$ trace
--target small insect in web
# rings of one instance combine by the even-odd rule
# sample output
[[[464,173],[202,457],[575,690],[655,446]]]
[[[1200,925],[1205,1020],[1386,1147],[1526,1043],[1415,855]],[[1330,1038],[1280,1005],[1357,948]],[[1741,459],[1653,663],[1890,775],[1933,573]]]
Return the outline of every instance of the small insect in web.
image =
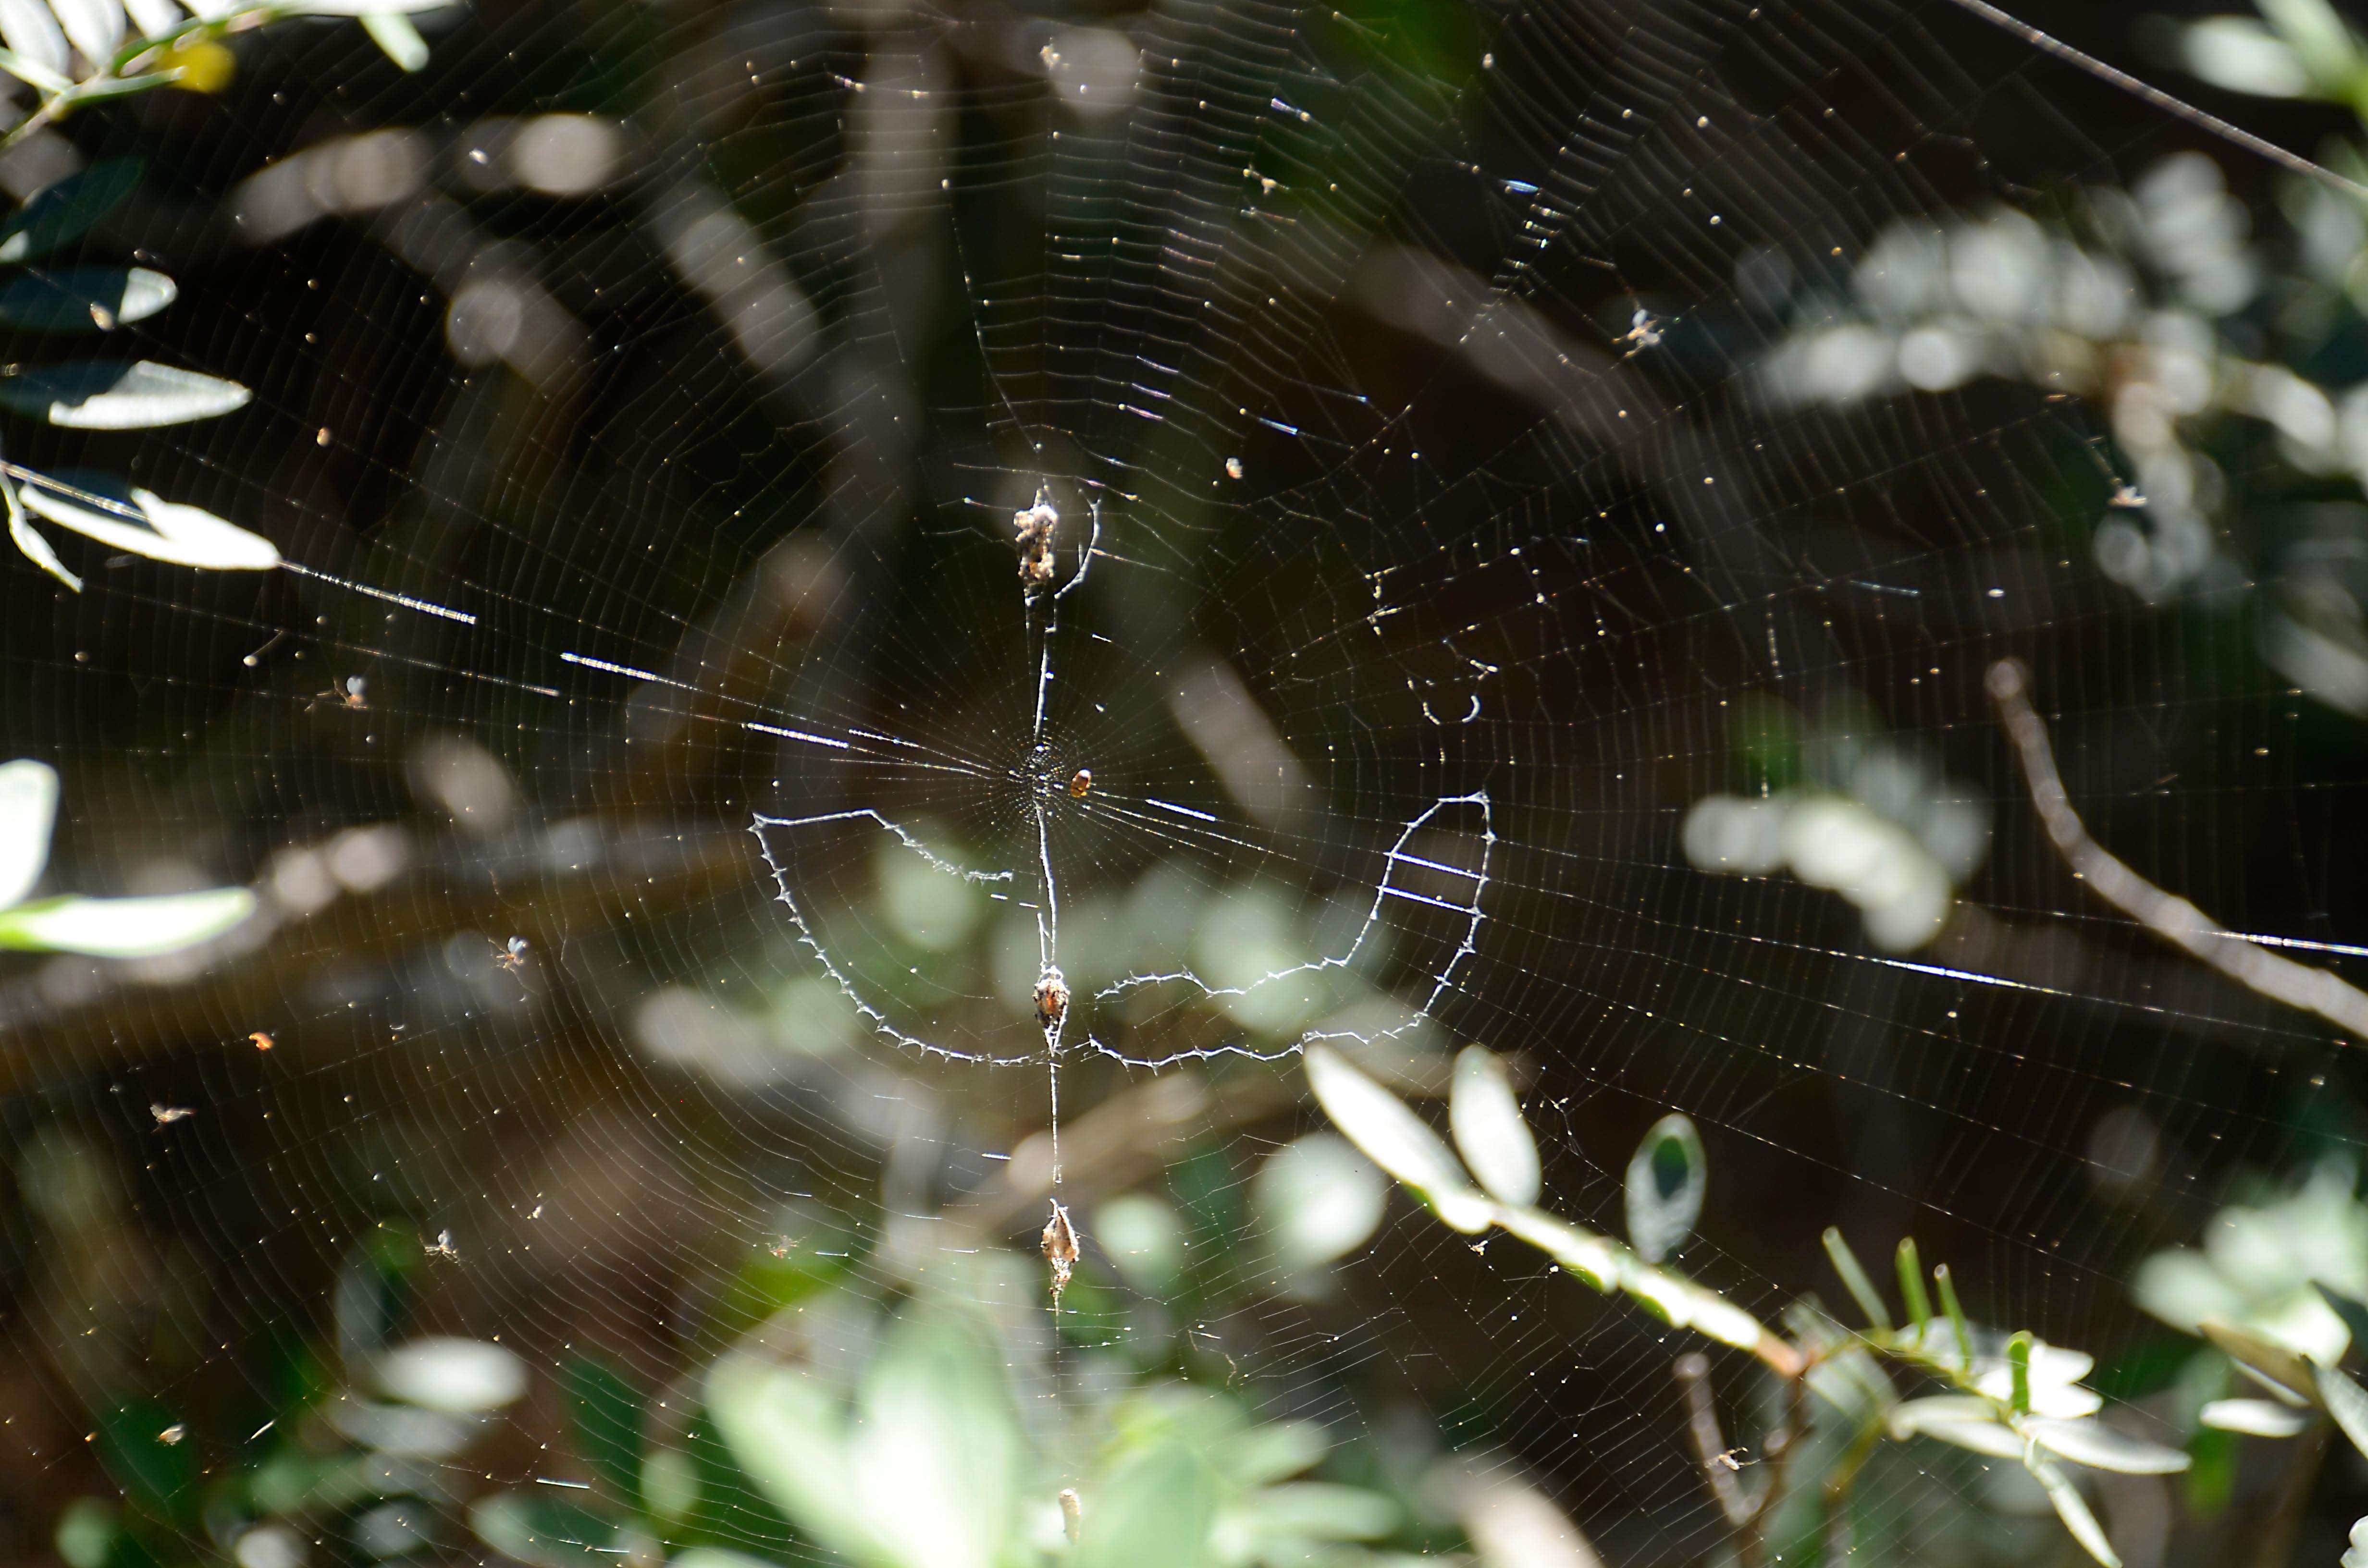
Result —
[[[168,1107],[159,1103],[152,1103],[149,1108],[155,1124],[161,1127],[189,1118],[195,1113],[188,1108]]]
[[[1741,1469],[1759,1463],[1758,1460],[1739,1457],[1750,1452],[1748,1449],[1736,1448],[1728,1449],[1714,1456],[1712,1462],[1732,1472],[1738,1472]]]
[[[776,1258],[786,1258],[792,1249],[792,1244],[787,1235],[780,1235],[773,1238],[768,1244],[768,1251]]]
[[[530,947],[526,938],[513,934],[505,944],[496,944],[497,963],[500,968],[515,975],[523,971]]]
[[[1032,589],[1049,585],[1055,575],[1053,541],[1060,517],[1059,511],[1041,496],[1030,508],[1014,513],[1012,518],[1019,557],[1019,573],[1023,583]]]
[[[1244,465],[1238,457],[1229,457],[1225,461],[1225,472],[1228,478],[1238,481],[1244,477]]]
[[[1072,997],[1062,971],[1054,966],[1048,966],[1042,971],[1034,988],[1033,1000],[1038,1020],[1048,1030],[1058,1028],[1064,1020]]]
[[[2146,498],[2133,485],[2126,483],[2118,483],[2109,501],[2109,506],[2115,508],[2133,509],[2145,508],[2147,505]]]
[[[268,1051],[273,1049],[276,1042],[271,1035],[264,1031],[252,1031],[247,1038],[258,1052]]]
[[[459,1254],[452,1243],[450,1230],[441,1230],[438,1234],[434,1242],[425,1245],[424,1252],[427,1257],[447,1260],[457,1261]]]
[[[157,1441],[166,1446],[176,1446],[181,1442],[186,1435],[186,1424],[176,1422],[167,1426],[157,1434]]]
[[[1074,799],[1083,800],[1087,797],[1093,788],[1093,776],[1090,770],[1081,767],[1075,771],[1068,781],[1067,792]]]
[[[1644,308],[1640,307],[1634,312],[1630,329],[1623,336],[1622,341],[1632,345],[1629,357],[1659,345],[1662,340],[1661,322]]]
[[[1053,1302],[1056,1311],[1062,1296],[1072,1278],[1075,1265],[1081,1254],[1077,1236],[1064,1206],[1054,1199],[1051,1203],[1051,1213],[1041,1237],[1042,1253],[1051,1268]]]
[[[324,701],[332,701],[349,710],[362,710],[368,707],[365,695],[366,684],[364,677],[359,675],[347,677],[341,687],[333,687],[316,694],[306,706],[309,710]]]

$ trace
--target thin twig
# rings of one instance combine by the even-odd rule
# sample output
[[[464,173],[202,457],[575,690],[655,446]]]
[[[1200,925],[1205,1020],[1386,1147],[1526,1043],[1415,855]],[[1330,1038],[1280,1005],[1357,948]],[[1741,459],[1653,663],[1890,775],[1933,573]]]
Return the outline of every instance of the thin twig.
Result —
[[[2034,807],[2052,841],[2077,876],[2104,900],[2167,940],[2245,987],[2281,1004],[2315,1014],[2358,1037],[2368,1040],[2368,994],[2328,971],[2286,960],[2221,928],[2192,903],[2158,888],[2095,841],[2071,805],[2056,767],[2046,726],[2028,699],[2029,675],[2021,662],[2009,659],[1992,665],[1985,684],[2019,756]]]
[[[1683,1391],[1688,1409],[1689,1433],[1712,1493],[1729,1526],[1739,1535],[1757,1514],[1759,1501],[1748,1493],[1727,1462],[1731,1455],[1723,1436],[1708,1384],[1710,1362],[1701,1352],[1689,1352],[1679,1357],[1672,1369]]]

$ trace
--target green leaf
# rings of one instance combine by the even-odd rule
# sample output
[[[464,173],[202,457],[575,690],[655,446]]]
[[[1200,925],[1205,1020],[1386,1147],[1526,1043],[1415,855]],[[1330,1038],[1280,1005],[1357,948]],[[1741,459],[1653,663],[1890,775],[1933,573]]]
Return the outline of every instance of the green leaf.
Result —
[[[49,0],[50,6],[68,39],[88,62],[102,62],[110,58],[121,42],[127,18],[120,0]]]
[[[2009,1407],[2016,1415],[2028,1415],[2031,1409],[2031,1362],[2033,1336],[2027,1331],[2020,1331],[2009,1339],[2007,1349],[2007,1358],[2009,1375]]]
[[[72,79],[13,50],[0,48],[0,69],[32,86],[44,95],[54,97],[70,90],[73,85]]]
[[[2179,29],[2179,62],[2189,73],[2223,90],[2291,99],[2310,94],[2314,85],[2312,74],[2284,40],[2252,17],[2221,16],[2202,18]]]
[[[1520,1108],[1503,1064],[1495,1054],[1476,1045],[1465,1048],[1455,1060],[1449,1118],[1457,1150],[1484,1189],[1503,1202],[1522,1207],[1537,1202],[1541,1188],[1541,1167],[1535,1141]]]
[[[142,168],[137,159],[107,160],[55,183],[36,194],[0,227],[0,264],[14,265],[42,256],[82,235],[136,188]],[[61,80],[60,86],[45,90],[61,92],[73,85]]]
[[[1397,1097],[1327,1046],[1311,1045],[1305,1052],[1305,1071],[1316,1099],[1339,1131],[1377,1164],[1415,1192],[1452,1228],[1469,1233],[1486,1229],[1491,1221],[1491,1205],[1466,1181],[1463,1171],[1440,1138]]]
[[[639,1502],[643,1413],[641,1398],[633,1387],[606,1363],[586,1357],[569,1361],[561,1379],[567,1401],[573,1441],[579,1456],[617,1501],[631,1507]]]
[[[2026,1422],[2024,1429],[2032,1439],[2054,1453],[2090,1468],[2131,1474],[2168,1474],[2187,1470],[2190,1457],[2182,1451],[2124,1434],[2095,1419],[2039,1419]]]
[[[145,268],[68,267],[51,272],[20,274],[0,285],[0,325],[27,331],[74,333],[102,331],[151,317],[173,302],[177,291],[170,277]]]
[[[28,475],[21,492],[24,505],[41,517],[116,549],[165,562],[215,570],[268,570],[279,565],[280,556],[271,541],[194,506],[165,501],[154,493],[104,474],[73,471],[55,476]]]
[[[1401,1510],[1391,1498],[1364,1488],[1333,1483],[1300,1482],[1267,1488],[1252,1494],[1240,1509],[1241,1522],[1256,1534],[1299,1541],[1372,1540],[1386,1537],[1400,1522]]]
[[[2368,1352],[2368,1306],[2315,1279],[2312,1284],[2319,1295],[2343,1324],[2350,1336],[2350,1343]]]
[[[386,9],[373,9],[364,13],[360,19],[365,31],[388,57],[406,73],[416,72],[426,64],[429,57],[428,47],[408,17],[399,12]]]
[[[1845,1286],[1873,1329],[1887,1332],[1891,1327],[1891,1321],[1885,1306],[1859,1261],[1838,1228],[1828,1227],[1823,1233],[1822,1240],[1828,1257]]]
[[[2336,1424],[2362,1455],[2368,1455],[2368,1392],[2340,1369],[2316,1368],[2317,1392]]]
[[[1625,1205],[1631,1244],[1646,1261],[1657,1263],[1678,1249],[1691,1233],[1702,1208],[1707,1184],[1706,1157],[1694,1125],[1682,1114],[1670,1114],[1650,1128],[1627,1166],[1625,1184]]]
[[[1118,1471],[1106,1484],[1085,1494],[1079,1540],[1067,1559],[1067,1568],[1201,1568],[1209,1562],[1208,1539],[1215,1510],[1215,1476],[1188,1446],[1171,1439],[1150,1448]]]
[[[1948,1266],[1944,1264],[1934,1267],[1933,1277],[1942,1301],[1943,1310],[1949,1320],[1960,1357],[1961,1367],[1968,1372],[1973,1369],[1975,1358],[1974,1342],[1970,1324],[1954,1287],[1952,1275]]]
[[[2121,1562],[2075,1484],[2054,1463],[2034,1458],[2026,1461],[2026,1468],[2040,1481],[2056,1512],[2077,1540],[2104,1568],[2121,1568]]]
[[[719,1358],[709,1369],[705,1388],[707,1406],[724,1442],[749,1480],[798,1527],[828,1549],[848,1556],[861,1556],[865,1539],[861,1517],[853,1495],[844,1408],[823,1382],[803,1372],[738,1354]]]
[[[1995,1405],[1986,1399],[1969,1395],[1937,1395],[1906,1401],[1893,1407],[1887,1415],[1889,1429],[1896,1441],[1924,1435],[1990,1457],[2021,1460],[2026,1446],[2023,1437],[1998,1419]]]
[[[0,911],[20,904],[37,886],[47,863],[53,831],[60,788],[58,775],[49,765],[35,759],[20,759],[0,766]]]
[[[154,427],[219,416],[246,404],[252,392],[235,382],[149,361],[130,362],[85,360],[37,368],[0,380],[0,405],[62,427],[109,430]]]
[[[1931,1322],[1933,1317],[1930,1302],[1924,1286],[1918,1251],[1913,1236],[1902,1236],[1896,1256],[1896,1267],[1909,1323],[1919,1326]]]
[[[968,1324],[950,1315],[916,1312],[898,1320],[867,1368],[859,1391],[847,1448],[854,1491],[878,1556],[903,1568],[988,1568],[1006,1555],[1019,1517],[1023,1438],[1002,1355]]]
[[[520,1492],[495,1493],[477,1500],[468,1510],[469,1526],[480,1540],[508,1559],[538,1568],[583,1568],[613,1554],[620,1532],[614,1522],[582,1507],[551,1497]]]
[[[74,952],[96,957],[142,958],[175,951],[215,937],[243,923],[256,909],[256,896],[245,888],[223,888],[191,893],[135,898],[95,898],[69,895],[20,905],[0,913],[0,949]]]

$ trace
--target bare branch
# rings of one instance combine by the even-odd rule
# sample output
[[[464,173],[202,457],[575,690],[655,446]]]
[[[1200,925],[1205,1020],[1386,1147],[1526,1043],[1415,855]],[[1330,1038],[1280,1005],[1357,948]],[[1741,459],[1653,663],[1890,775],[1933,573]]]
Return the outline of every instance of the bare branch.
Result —
[[[1991,665],[1985,684],[2018,755],[2034,806],[2052,841],[2077,876],[2104,900],[2167,940],[2247,988],[2281,1004],[2317,1015],[2360,1038],[2368,1039],[2368,995],[2333,973],[2281,958],[2219,926],[2192,902],[2158,888],[2095,841],[2072,806],[2057,770],[2046,725],[2028,699],[2028,670],[2011,658]]]

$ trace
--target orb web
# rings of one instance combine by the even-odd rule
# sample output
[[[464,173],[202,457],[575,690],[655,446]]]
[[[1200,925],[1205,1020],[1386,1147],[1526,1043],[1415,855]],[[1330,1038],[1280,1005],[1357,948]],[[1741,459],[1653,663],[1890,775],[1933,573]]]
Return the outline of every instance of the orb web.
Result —
[[[485,8],[450,22],[419,76],[401,79],[350,28],[258,36],[232,97],[169,95],[38,142],[51,169],[137,151],[147,183],[104,244],[163,258],[181,306],[125,329],[145,355],[244,380],[254,403],[218,422],[131,436],[9,431],[22,463],[114,469],[268,536],[286,570],[213,574],[70,546],[85,591],[7,571],[11,755],[43,756],[67,780],[56,874],[97,890],[252,882],[263,914],[199,953],[140,960],[23,960],[0,986],[19,1162],[59,1193],[16,1275],[12,1335],[60,1387],[21,1449],[37,1474],[80,1475],[78,1402],[178,1401],[249,1377],[248,1345],[301,1324],[353,1335],[356,1249],[413,1237],[421,1326],[511,1346],[540,1376],[595,1349],[673,1389],[734,1343],[783,1254],[886,1295],[930,1258],[1032,1243],[1049,1194],[1080,1215],[1152,1175],[1077,1128],[1191,1086],[1172,1148],[1213,1210],[1238,1211],[1264,1152],[1308,1128],[1293,1057],[1324,1040],[1415,1082],[1466,1040],[1516,1062],[1558,1210],[1615,1230],[1625,1151],[1671,1109],[1701,1126],[1714,1196],[1687,1267],[1764,1316],[1818,1289],[1823,1223],[1953,1256],[1993,1312],[2104,1354],[2139,1335],[2119,1283],[2137,1252],[2189,1234],[2211,1171],[2279,1159],[2314,1129],[2340,1058],[2317,1025],[2196,971],[2066,872],[1983,690],[1998,659],[2022,660],[2091,829],[2230,929],[2329,942],[2350,906],[2325,846],[2348,792],[2299,760],[2316,720],[2221,600],[2166,608],[2109,525],[2146,475],[2080,389],[1951,367],[1949,339],[1879,331],[1919,233],[2125,184],[2166,153],[2203,144],[2242,190],[2267,188],[2259,161],[1954,9],[1865,4],[1167,5],[1099,16],[760,2],[728,8]],[[1716,1517],[1679,1445],[1669,1335],[1506,1244],[1475,1247],[1400,1206],[1322,1293],[1248,1295],[1189,1331],[1268,1410],[1372,1435],[1414,1407],[1539,1471],[1610,1557],[1644,1562],[1703,1549]],[[1773,790],[1818,778],[1923,846],[1913,886],[1851,897],[1748,858]],[[61,1274],[71,1225],[152,1239],[123,1278]],[[539,1478],[529,1421],[438,1483]],[[2182,1151],[2100,1186],[2099,1126]],[[1045,1323],[1025,1386],[1061,1392],[1081,1351]]]

